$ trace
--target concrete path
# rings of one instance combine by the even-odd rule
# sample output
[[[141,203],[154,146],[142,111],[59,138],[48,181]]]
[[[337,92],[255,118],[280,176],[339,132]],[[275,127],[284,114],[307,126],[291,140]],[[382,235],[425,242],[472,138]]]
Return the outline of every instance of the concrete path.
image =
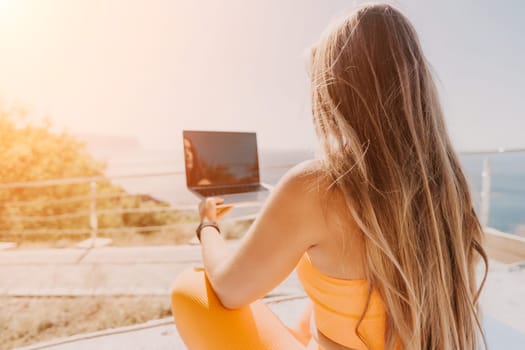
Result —
[[[15,250],[0,252],[0,295],[9,296],[69,296],[92,295],[167,295],[172,282],[181,271],[190,266],[202,266],[200,246],[181,245],[181,246],[132,247],[106,247],[89,250],[75,249]],[[303,292],[294,274],[273,293],[288,294]],[[234,250],[239,241],[230,241],[230,248]]]

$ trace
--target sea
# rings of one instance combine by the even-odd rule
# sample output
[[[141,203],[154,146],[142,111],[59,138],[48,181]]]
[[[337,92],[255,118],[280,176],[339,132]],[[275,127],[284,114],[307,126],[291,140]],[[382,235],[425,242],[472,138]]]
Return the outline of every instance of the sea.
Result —
[[[198,203],[198,198],[186,189],[182,150],[145,150],[136,144],[129,147],[89,147],[94,156],[107,162],[107,176],[134,175],[145,175],[134,178],[113,180],[129,192],[136,194],[147,194],[170,203],[174,206],[181,205],[192,205]],[[491,181],[489,226],[501,231],[518,235],[525,236],[525,152],[521,153],[502,153],[490,155],[460,155],[461,162],[469,183],[476,210],[480,211],[481,188],[483,165],[484,159],[488,157],[491,170]],[[266,184],[275,185],[286,171],[294,165],[300,162],[314,157],[314,150],[293,150],[259,149],[259,160],[261,171],[261,181]]]
[[[517,153],[500,153],[488,155],[462,155],[460,158],[466,175],[469,181],[476,208],[479,214],[481,199],[481,189],[483,166],[484,159],[488,159],[490,166],[491,185],[489,211],[489,219],[488,226],[504,232],[516,234],[525,237],[525,152]]]

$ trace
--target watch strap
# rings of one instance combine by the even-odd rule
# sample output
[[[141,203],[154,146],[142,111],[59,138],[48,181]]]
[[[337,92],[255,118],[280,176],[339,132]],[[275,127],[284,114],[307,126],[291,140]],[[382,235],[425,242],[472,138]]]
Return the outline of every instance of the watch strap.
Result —
[[[196,231],[197,238],[201,241],[201,232],[204,227],[213,227],[219,232],[217,233],[221,233],[220,229],[217,223],[215,222],[211,222],[201,222],[197,228]]]

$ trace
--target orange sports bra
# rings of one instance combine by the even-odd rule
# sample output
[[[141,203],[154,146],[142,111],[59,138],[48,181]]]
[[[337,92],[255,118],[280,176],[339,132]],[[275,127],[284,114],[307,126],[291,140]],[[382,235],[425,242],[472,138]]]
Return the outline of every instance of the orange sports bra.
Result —
[[[384,304],[378,292],[374,290],[371,294],[369,306],[365,316],[359,327],[359,332],[367,344],[362,341],[355,331],[356,326],[366,306],[368,295],[368,281],[363,279],[357,280],[341,279],[329,276],[318,270],[311,262],[306,251],[301,258],[296,268],[298,277],[306,293],[313,302],[313,316],[317,329],[327,337],[336,342],[347,347],[358,350],[377,350],[384,349],[385,339],[386,312]]]

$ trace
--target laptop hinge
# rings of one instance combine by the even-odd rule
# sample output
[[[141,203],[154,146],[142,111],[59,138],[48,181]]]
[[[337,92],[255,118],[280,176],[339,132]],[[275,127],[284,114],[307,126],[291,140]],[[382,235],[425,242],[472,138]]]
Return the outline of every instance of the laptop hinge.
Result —
[[[198,189],[212,189],[229,188],[243,186],[247,186],[251,185],[255,186],[256,185],[260,185],[260,182],[256,182],[254,183],[249,183],[233,185],[228,185],[210,186],[191,186],[191,188]]]

